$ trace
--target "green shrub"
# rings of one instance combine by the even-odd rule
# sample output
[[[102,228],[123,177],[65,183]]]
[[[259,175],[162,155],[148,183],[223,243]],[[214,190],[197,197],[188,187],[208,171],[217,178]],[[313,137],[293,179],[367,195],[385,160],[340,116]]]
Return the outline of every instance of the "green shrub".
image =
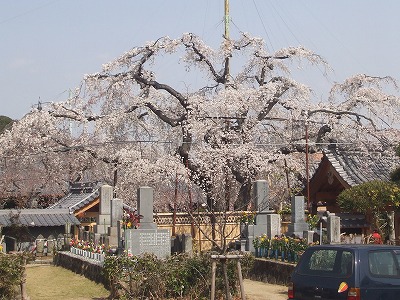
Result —
[[[19,287],[23,280],[24,280],[23,276],[25,268],[26,261],[30,260],[30,256],[24,253],[12,254],[6,254],[0,253],[0,300],[6,300],[15,299],[18,293]]]
[[[153,255],[147,254],[140,256],[134,256],[130,257],[126,255],[118,256],[107,256],[105,262],[103,272],[110,285],[110,299],[209,299],[210,295],[211,277],[211,258],[210,253],[195,255],[191,257],[183,254],[178,255],[174,255],[165,260],[159,260]],[[231,291],[234,295],[238,290],[237,278],[238,280],[236,261],[233,260],[228,262],[228,275]],[[225,288],[223,282],[222,269],[218,263],[216,281],[216,295],[222,295]],[[251,268],[254,261],[253,257],[250,254],[241,260],[242,272],[245,276]]]

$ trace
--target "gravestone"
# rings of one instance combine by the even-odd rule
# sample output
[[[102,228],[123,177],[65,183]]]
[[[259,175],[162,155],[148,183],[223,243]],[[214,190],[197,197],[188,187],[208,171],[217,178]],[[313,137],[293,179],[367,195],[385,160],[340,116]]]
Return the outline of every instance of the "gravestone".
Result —
[[[271,238],[277,235],[280,236],[281,234],[281,218],[279,214],[274,214],[272,213],[267,215],[267,233],[266,231],[267,236]]]
[[[60,233],[59,235],[58,233],[57,240],[57,250],[60,251],[64,249],[65,242],[64,235]]]
[[[179,234],[175,236],[171,237],[171,252],[174,253],[185,253],[191,256],[193,252],[192,238],[191,234],[187,234],[183,233],[185,234]]]
[[[82,239],[85,241],[89,241],[90,240],[89,235],[89,231],[83,231]]]
[[[270,237],[275,235],[278,231],[280,234],[280,220],[279,215],[275,214],[271,211],[269,207],[268,190],[268,182],[265,180],[256,180],[253,185],[253,196],[254,202],[256,209],[256,215],[254,224],[248,224],[246,229],[247,237],[245,237],[246,241],[246,250],[252,252],[255,250],[253,244],[254,238],[266,234]]]
[[[89,242],[93,243],[95,239],[95,233],[93,232],[89,232]]]
[[[101,234],[97,233],[95,233],[94,236],[94,244],[102,244],[101,241]]]
[[[123,200],[121,199],[112,199],[111,202],[111,225],[112,227],[116,227],[118,226],[117,222],[123,219]]]
[[[308,231],[309,228],[307,223],[305,220],[304,200],[304,196],[293,196],[291,200],[291,224],[288,225],[288,232],[285,234],[288,236],[295,235],[300,237],[303,236],[303,231]]]
[[[123,200],[121,199],[112,199],[111,202],[111,225],[108,229],[108,238],[109,246],[113,247],[120,247],[120,241],[121,237],[119,227],[118,229],[119,223],[123,218]]]
[[[327,234],[328,244],[337,244],[341,242],[340,239],[340,217],[336,216],[332,213],[328,215],[327,222]]]
[[[84,226],[79,226],[78,229],[78,239],[82,240],[83,239],[83,235],[85,230],[84,231]]]
[[[100,197],[99,214],[95,231],[97,233],[103,234],[107,234],[107,229],[111,224],[111,200],[113,197],[113,187],[108,185],[103,185],[100,189]]]
[[[56,243],[55,245],[55,240],[53,235],[50,235],[47,239],[47,243],[48,253],[49,255],[53,255],[54,254],[54,250]]]
[[[268,182],[265,180],[256,180],[253,185],[253,197],[256,209],[257,212],[269,211],[268,187]]]
[[[188,254],[190,257],[193,253],[193,246],[192,235],[190,234],[182,234],[182,252]]]
[[[41,234],[37,237],[36,242],[36,252],[37,256],[43,256],[44,254],[44,247],[45,241],[44,237]]]
[[[156,224],[154,223],[153,216],[153,188],[149,187],[140,187],[137,192],[137,206],[139,214],[143,216],[140,222],[140,228],[143,229],[153,229],[157,228]]]
[[[157,229],[157,225],[153,222],[153,189],[150,187],[142,187],[138,189],[138,197],[137,201],[138,213],[144,217],[141,220],[139,229],[126,229],[124,234],[125,240],[125,250],[126,250],[133,255],[140,255],[146,253],[152,253],[159,258],[165,258],[171,255],[171,236],[168,229]]]

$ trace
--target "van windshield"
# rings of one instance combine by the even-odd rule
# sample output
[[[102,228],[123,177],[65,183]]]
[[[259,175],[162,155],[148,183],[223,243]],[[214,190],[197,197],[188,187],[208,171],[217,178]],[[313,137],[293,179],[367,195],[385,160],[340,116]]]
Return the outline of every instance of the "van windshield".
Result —
[[[299,272],[303,274],[310,275],[315,275],[335,277],[347,277],[351,275],[353,271],[353,255],[350,251],[338,249],[319,249],[314,251],[309,252],[309,255],[302,260],[302,263],[299,267]]]

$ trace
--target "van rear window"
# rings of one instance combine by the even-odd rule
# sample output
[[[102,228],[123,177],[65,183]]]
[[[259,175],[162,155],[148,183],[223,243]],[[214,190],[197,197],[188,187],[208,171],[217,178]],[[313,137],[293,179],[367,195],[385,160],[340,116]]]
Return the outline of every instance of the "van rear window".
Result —
[[[399,257],[389,250],[386,251],[370,251],[368,256],[369,262],[369,269],[371,274],[378,277],[399,277],[398,264]]]
[[[302,261],[302,263],[299,267],[299,272],[303,274],[312,275],[316,275],[336,277],[346,277],[352,275],[353,265],[353,254],[349,251],[342,250],[322,249],[317,249],[319,250],[312,251],[309,256],[305,257]]]

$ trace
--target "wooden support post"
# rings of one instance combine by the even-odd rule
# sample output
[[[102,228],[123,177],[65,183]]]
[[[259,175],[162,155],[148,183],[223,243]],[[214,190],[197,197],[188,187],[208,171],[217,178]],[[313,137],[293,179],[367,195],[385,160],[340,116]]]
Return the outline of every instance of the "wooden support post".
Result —
[[[240,287],[241,297],[242,300],[246,300],[245,295],[243,279],[241,268],[240,259],[244,256],[242,255],[233,255],[227,254],[229,255],[211,255],[212,263],[212,269],[211,290],[211,300],[215,300],[215,288],[216,270],[216,266],[217,260],[223,260],[236,259],[237,261],[237,267],[239,283]]]
[[[237,262],[237,266],[239,282],[241,295],[241,299],[244,300],[245,300],[245,294],[243,280],[242,272],[241,267],[240,261],[238,258]]]
[[[215,298],[215,287],[216,271],[216,260],[213,259],[212,262],[212,272],[211,289],[211,300],[214,300]]]

